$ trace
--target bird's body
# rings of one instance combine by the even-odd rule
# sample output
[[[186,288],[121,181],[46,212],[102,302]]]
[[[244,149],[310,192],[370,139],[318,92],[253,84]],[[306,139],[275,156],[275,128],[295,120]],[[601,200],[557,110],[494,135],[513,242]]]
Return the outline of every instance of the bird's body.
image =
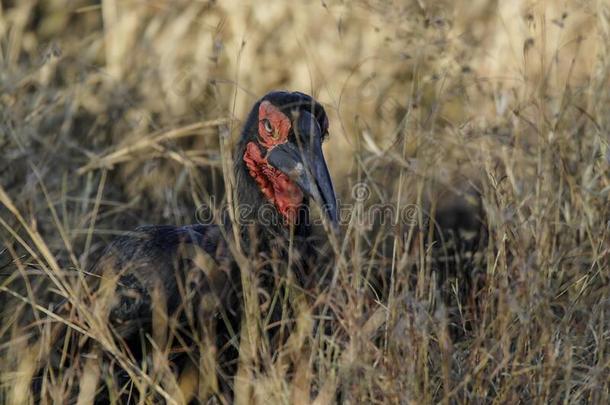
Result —
[[[235,265],[228,246],[233,235],[238,235],[241,247],[248,253],[265,256],[284,256],[292,239],[297,268],[305,266],[306,258],[312,254],[308,240],[312,235],[310,216],[310,201],[318,200],[332,221],[336,221],[336,203],[332,185],[320,146],[328,131],[328,119],[322,106],[309,96],[302,93],[271,92],[255,104],[248,118],[234,154],[234,169],[238,217],[232,221],[227,218],[219,224],[212,224],[144,226],[117,238],[108,247],[93,272],[101,274],[109,270],[120,277],[116,289],[120,299],[116,300],[110,314],[111,320],[123,325],[120,329],[128,335],[136,330],[143,319],[150,319],[152,289],[159,287],[170,308],[181,308],[180,280],[193,265],[193,258],[198,252],[208,257],[207,265],[222,268],[221,273],[227,275],[226,281],[236,283],[228,277]],[[225,289],[216,279],[213,287]],[[238,232],[232,233],[232,227],[238,227]]]
[[[85,300],[97,315],[105,317],[114,337],[138,363],[147,356],[146,341],[151,336],[157,349],[169,351],[178,342],[184,346],[195,340],[196,330],[211,319],[216,319],[216,356],[230,365],[224,367],[225,375],[235,373],[236,349],[236,330],[240,325],[241,297],[240,266],[234,255],[237,245],[246,259],[266,264],[257,270],[263,287],[267,284],[273,267],[288,271],[288,258],[298,277],[304,275],[315,251],[311,243],[310,202],[318,202],[332,224],[337,221],[337,206],[331,180],[322,154],[321,143],[328,133],[328,121],[324,109],[311,97],[301,93],[271,92],[257,102],[249,115],[234,154],[235,201],[234,216],[215,224],[173,225],[147,225],[125,233],[110,243],[92,270],[93,276]],[[231,386],[226,381],[220,385]]]
[[[154,304],[153,291],[158,288],[158,293],[165,299],[167,308],[179,310],[182,299],[180,288],[187,288],[188,272],[195,267],[194,258],[197,253],[205,255],[215,261],[214,266],[220,261],[226,261],[226,244],[221,235],[219,225],[199,225],[183,226],[161,225],[142,226],[115,239],[108,247],[94,269],[95,274],[104,277],[110,272],[118,276],[109,318],[120,336],[128,338],[138,331],[146,331],[146,326],[150,327],[152,317],[151,312]],[[210,289],[209,281],[204,288]]]

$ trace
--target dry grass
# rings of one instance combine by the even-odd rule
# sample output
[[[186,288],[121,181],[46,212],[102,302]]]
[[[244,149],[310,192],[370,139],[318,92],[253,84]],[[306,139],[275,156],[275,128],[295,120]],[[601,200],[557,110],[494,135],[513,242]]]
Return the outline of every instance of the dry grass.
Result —
[[[246,299],[247,324],[242,330],[236,402],[277,403],[558,403],[610,403],[610,6],[603,0],[490,1],[336,1],[270,2],[22,0],[0,2],[0,404],[31,403],[30,379],[42,368],[46,400],[59,403],[76,394],[80,404],[90,403],[100,374],[114,395],[119,392],[98,362],[103,355],[128,370],[144,404],[160,399],[180,403],[187,397],[205,398],[217,390],[214,353],[204,332],[196,343],[205,355],[179,378],[173,374],[160,346],[151,365],[134,364],[95,308],[78,299],[83,274],[115,233],[145,223],[193,223],[196,208],[213,196],[225,196],[223,172],[249,106],[268,90],[280,88],[310,92],[324,104],[331,118],[331,138],[324,148],[340,199],[353,204],[352,187],[364,181],[372,195],[355,207],[334,247],[338,254],[332,282],[306,295],[293,288],[287,295],[291,308],[290,337],[271,354],[263,331],[268,323],[255,290]],[[485,219],[483,229],[474,228],[476,246],[463,253],[432,242],[433,233],[416,231],[440,223],[474,221],[479,211]],[[374,201],[417,209],[411,226],[383,227],[357,219]],[[79,346],[65,345],[59,371],[49,366],[57,325],[65,325],[77,339],[97,341],[99,353],[79,353]],[[71,315],[59,315],[48,305],[65,297],[73,303]]]

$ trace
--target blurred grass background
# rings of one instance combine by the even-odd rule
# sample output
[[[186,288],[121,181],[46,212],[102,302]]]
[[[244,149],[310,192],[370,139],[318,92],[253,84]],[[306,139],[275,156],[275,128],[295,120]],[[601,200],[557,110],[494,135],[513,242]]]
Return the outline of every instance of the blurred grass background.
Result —
[[[333,350],[312,337],[299,337],[290,373],[282,361],[249,373],[250,400],[293,403],[330,403],[338,397],[348,403],[521,402],[608,403],[610,386],[610,295],[609,236],[610,202],[610,5],[605,0],[488,1],[237,1],[22,0],[0,2],[0,286],[5,296],[28,284],[25,301],[3,303],[0,330],[0,399],[7,403],[28,402],[28,381],[44,361],[44,349],[31,343],[21,321],[25,308],[44,301],[47,274],[87,269],[115,233],[144,223],[195,223],[195,210],[211,196],[224,196],[223,169],[250,106],[271,89],[299,90],[314,95],[325,107],[332,123],[325,153],[340,201],[352,203],[352,186],[364,181],[372,192],[368,203],[412,204],[440,223],[461,224],[485,217],[482,242],[466,267],[458,263],[439,288],[439,251],[421,235],[350,222],[343,235],[348,250],[338,266],[338,286],[325,294],[338,318]],[[84,371],[76,365],[48,391],[57,403],[78,386]],[[385,296],[373,300],[366,287],[372,272],[388,284]]]

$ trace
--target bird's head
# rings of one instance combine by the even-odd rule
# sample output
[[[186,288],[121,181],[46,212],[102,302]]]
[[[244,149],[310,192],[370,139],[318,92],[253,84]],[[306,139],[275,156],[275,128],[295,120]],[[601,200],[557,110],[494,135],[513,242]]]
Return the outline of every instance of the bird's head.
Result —
[[[300,213],[309,210],[309,201],[314,201],[320,206],[332,224],[336,225],[338,218],[338,209],[332,183],[323,154],[321,144],[328,135],[328,118],[324,109],[318,102],[308,95],[298,92],[284,92],[279,91],[269,93],[256,103],[249,115],[236,151],[235,161],[240,203],[252,203],[251,207],[257,208],[257,202],[270,202],[276,210],[284,225],[288,226],[304,219]]]

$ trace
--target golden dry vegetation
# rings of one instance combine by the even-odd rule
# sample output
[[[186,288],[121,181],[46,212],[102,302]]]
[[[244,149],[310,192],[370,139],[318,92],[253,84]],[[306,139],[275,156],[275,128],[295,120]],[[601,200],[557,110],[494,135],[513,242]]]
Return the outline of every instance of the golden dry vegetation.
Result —
[[[241,363],[234,400],[239,403],[609,403],[610,388],[610,4],[605,0],[474,1],[388,0],[337,1],[29,0],[0,1],[0,404],[33,403],[32,378],[38,378],[46,403],[90,402],[103,385],[117,398],[122,389],[139,392],[142,403],[181,403],[194,398],[219,404],[229,399],[216,391],[213,350],[207,341],[196,342],[204,356],[200,367],[178,376],[168,371],[170,364],[132,364],[129,387],[115,386],[107,374],[97,386],[97,358],[131,361],[94,311],[75,304],[71,317],[57,315],[50,303],[71,296],[105,245],[121,230],[148,223],[195,223],[197,209],[213,195],[223,199],[231,150],[253,101],[272,89],[298,90],[314,95],[326,108],[332,124],[325,152],[340,201],[354,206],[340,230],[332,281],[305,296],[291,292],[291,337],[271,354],[263,332],[267,321],[255,302],[249,301],[248,338],[241,337]],[[52,329],[57,323],[100,344],[99,357],[65,345],[59,367],[51,367]],[[375,202],[414,209],[409,226],[385,227],[358,219]],[[435,227],[479,223],[455,239],[468,239],[466,252],[431,242]],[[354,188],[364,187],[368,199],[355,199]]]

